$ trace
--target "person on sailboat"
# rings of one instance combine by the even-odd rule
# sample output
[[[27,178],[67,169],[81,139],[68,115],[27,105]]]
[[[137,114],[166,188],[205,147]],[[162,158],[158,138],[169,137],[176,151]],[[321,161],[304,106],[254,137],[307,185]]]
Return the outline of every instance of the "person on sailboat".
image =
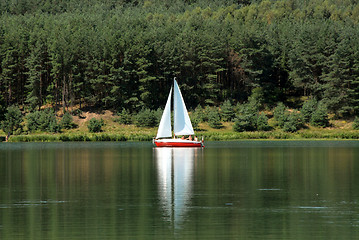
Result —
[[[196,135],[194,138],[194,141],[198,141],[198,139]]]
[[[192,136],[190,134],[189,137],[185,140],[189,140],[192,141]]]

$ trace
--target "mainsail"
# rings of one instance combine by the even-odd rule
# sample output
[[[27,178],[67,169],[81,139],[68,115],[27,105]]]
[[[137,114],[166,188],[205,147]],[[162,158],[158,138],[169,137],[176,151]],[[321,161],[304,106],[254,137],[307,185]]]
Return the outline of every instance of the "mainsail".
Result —
[[[194,131],[187,111],[184,101],[177,83],[175,79],[174,80],[174,131],[175,135],[194,135]]]
[[[157,135],[156,137],[157,139],[160,138],[170,137],[172,136],[171,123],[171,104],[172,86],[171,88],[166,105],[160,122]]]

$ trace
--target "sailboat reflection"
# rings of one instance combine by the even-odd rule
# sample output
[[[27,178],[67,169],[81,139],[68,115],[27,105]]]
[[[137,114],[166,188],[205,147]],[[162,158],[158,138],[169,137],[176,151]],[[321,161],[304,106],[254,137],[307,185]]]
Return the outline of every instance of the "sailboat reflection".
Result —
[[[158,188],[160,199],[160,203],[165,215],[165,219],[173,224],[175,228],[179,227],[184,218],[192,193],[192,182],[193,176],[194,160],[197,155],[197,151],[202,150],[195,148],[155,148],[154,153],[157,166],[158,180]]]

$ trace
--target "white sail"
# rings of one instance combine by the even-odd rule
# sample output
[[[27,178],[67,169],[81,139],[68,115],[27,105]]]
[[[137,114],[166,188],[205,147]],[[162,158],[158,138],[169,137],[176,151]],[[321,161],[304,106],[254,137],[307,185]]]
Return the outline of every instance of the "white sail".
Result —
[[[172,137],[171,122],[171,104],[172,86],[171,88],[166,105],[159,125],[158,132],[156,137],[157,139],[159,138]]]
[[[174,82],[174,131],[175,135],[194,135],[194,131],[187,111],[184,101],[177,83],[175,79]]]

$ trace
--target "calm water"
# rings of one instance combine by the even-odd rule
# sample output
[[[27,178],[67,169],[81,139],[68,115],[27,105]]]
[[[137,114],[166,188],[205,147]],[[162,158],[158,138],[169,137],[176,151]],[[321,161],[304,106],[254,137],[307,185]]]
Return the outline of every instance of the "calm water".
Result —
[[[219,239],[359,239],[359,142],[349,141],[241,141],[237,142],[208,142],[205,149],[188,149],[154,148],[148,143],[0,143],[0,239]]]

